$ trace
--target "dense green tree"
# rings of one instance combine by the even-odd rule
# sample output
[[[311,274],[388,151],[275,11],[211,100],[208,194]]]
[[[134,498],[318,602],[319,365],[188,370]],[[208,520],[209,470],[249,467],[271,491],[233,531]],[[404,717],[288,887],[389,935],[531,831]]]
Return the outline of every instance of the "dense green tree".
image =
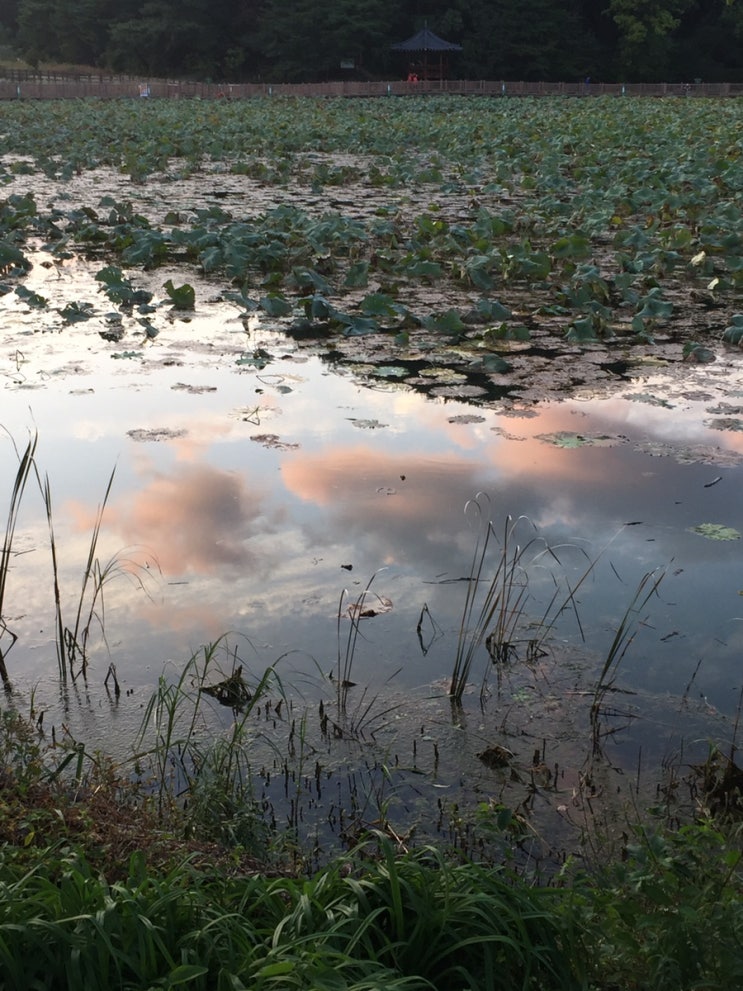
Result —
[[[508,0],[494,0],[472,11],[463,40],[462,68],[465,75],[483,78],[569,80],[598,75],[598,47],[595,37],[582,25],[576,3],[568,1],[557,5],[548,0],[523,0],[517,7]]]
[[[698,0],[679,29],[676,53],[676,78],[691,80],[698,78],[706,81],[719,82],[740,79],[740,50],[743,43],[743,4],[728,0]]]
[[[120,18],[110,24],[108,34],[107,59],[114,69],[150,74],[198,76],[203,78],[223,76],[223,60],[231,46],[230,22],[225,18],[225,6],[205,0],[146,0],[124,20]]]
[[[356,65],[368,70],[389,62],[389,0],[268,0],[263,14],[259,37],[262,50],[271,66],[270,77],[284,81],[318,80],[342,76],[341,60],[353,59]]]
[[[573,80],[588,76],[597,80],[742,80],[743,68],[737,55],[743,35],[743,0],[397,0],[214,0],[38,0],[0,0],[0,40],[15,39],[20,53],[32,62],[49,61],[99,65],[133,73],[235,80],[259,78],[298,82],[350,76],[340,62],[353,59],[356,69],[352,76],[394,77],[406,70],[407,60],[391,51],[391,45],[408,37],[426,24],[445,39],[461,44],[463,50],[450,58],[450,74],[470,78]]]
[[[20,50],[30,62],[35,63],[42,59],[81,65],[96,65],[100,62],[106,42],[110,0],[19,0],[17,19],[17,39]]]
[[[673,59],[673,35],[680,23],[681,17],[693,3],[693,0],[610,0],[608,10],[619,31],[617,58],[617,68],[621,77],[629,79],[660,80],[667,78]]]
[[[0,44],[6,44],[14,41],[17,33],[18,7],[18,0],[3,0],[0,4]]]

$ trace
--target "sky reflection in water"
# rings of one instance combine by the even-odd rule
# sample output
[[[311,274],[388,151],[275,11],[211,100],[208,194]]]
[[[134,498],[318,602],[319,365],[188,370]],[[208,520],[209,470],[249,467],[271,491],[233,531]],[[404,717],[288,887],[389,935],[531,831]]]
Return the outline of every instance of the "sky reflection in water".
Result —
[[[124,686],[152,685],[166,661],[183,663],[199,645],[232,631],[250,639],[247,661],[259,668],[292,651],[285,663],[292,676],[331,668],[337,659],[336,616],[344,588],[353,599],[376,572],[373,590],[393,602],[393,611],[364,622],[353,674],[360,681],[379,682],[395,672],[401,687],[436,683],[450,675],[464,595],[476,535],[463,507],[480,492],[500,533],[507,515],[527,517],[518,532],[522,543],[537,534],[561,551],[551,574],[577,580],[591,559],[598,563],[576,598],[586,643],[569,611],[554,633],[600,660],[644,573],[666,566],[659,597],[650,603],[622,668],[625,683],[648,692],[680,696],[701,659],[695,690],[727,714],[734,710],[740,683],[741,601],[740,543],[708,540],[689,529],[708,521],[743,530],[739,467],[680,462],[673,454],[695,444],[741,452],[743,434],[709,429],[708,402],[688,400],[672,409],[622,398],[562,402],[521,416],[431,399],[390,387],[371,388],[287,349],[262,372],[207,353],[195,369],[161,363],[154,374],[144,374],[140,362],[119,360],[109,389],[100,385],[112,366],[101,363],[99,373],[48,375],[40,388],[7,372],[2,422],[20,447],[33,423],[39,430],[38,460],[51,479],[57,536],[70,599],[74,599],[96,510],[114,464],[117,472],[106,513],[101,557],[121,551],[142,566],[149,597],[125,579],[109,585],[106,598],[106,637]],[[7,659],[13,676],[29,683],[57,670],[51,635],[53,601],[45,523],[39,499],[28,493],[19,531],[21,554],[9,584],[7,612],[21,639]],[[528,613],[538,619],[553,591],[545,567],[533,567]],[[559,447],[544,437],[560,433],[612,437],[611,446]],[[441,633],[422,650],[415,628],[425,603]],[[102,679],[110,656],[101,642],[92,663]],[[7,444],[4,488],[9,492],[15,468]],[[653,382],[643,384],[643,395],[664,394]]]

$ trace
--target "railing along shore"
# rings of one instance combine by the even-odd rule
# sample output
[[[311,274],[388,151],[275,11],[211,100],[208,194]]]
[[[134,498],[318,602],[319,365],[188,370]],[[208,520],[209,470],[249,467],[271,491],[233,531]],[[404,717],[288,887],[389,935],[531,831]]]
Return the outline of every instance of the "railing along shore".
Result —
[[[19,99],[26,100],[80,98],[115,99],[119,98],[218,99],[242,99],[271,96],[316,97],[365,97],[444,93],[457,95],[517,97],[566,96],[728,97],[743,96],[743,83],[716,83],[694,82],[658,83],[552,82],[489,80],[353,81],[349,80],[307,84],[259,83],[228,84],[100,74],[52,73],[0,68],[0,100]]]

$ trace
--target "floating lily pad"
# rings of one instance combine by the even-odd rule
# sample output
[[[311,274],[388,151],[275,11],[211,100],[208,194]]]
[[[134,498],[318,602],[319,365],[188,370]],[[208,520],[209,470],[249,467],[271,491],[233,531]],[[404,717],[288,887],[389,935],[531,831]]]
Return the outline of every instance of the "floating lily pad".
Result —
[[[490,429],[496,434],[510,441],[524,441],[527,439],[522,436],[518,436],[508,431],[501,427],[491,427]]]
[[[202,385],[195,385],[184,383],[177,383],[170,387],[175,391],[183,391],[192,394],[202,394],[216,392],[218,387],[214,386]]]
[[[393,607],[392,600],[384,596],[374,596],[369,604],[359,601],[348,605],[347,614],[351,619],[372,618],[376,616],[390,612]]]
[[[634,449],[653,457],[671,457],[679,464],[687,465],[696,464],[704,464],[722,467],[733,467],[743,464],[743,454],[734,451],[726,450],[713,446],[679,447],[660,441],[645,441],[635,445]]]
[[[674,404],[670,403],[665,399],[646,393],[639,393],[635,394],[627,394],[625,398],[633,402],[640,402],[646,404],[670,409],[674,408]]]
[[[585,446],[610,447],[627,442],[627,438],[620,435],[586,434],[580,434],[563,431],[553,433],[537,435],[537,439],[558,447],[570,449]]]
[[[727,418],[719,418],[707,421],[706,425],[712,429],[724,431],[743,431],[743,419],[725,417]]]
[[[743,415],[743,406],[739,405],[732,405],[722,402],[714,406],[707,409],[708,413],[718,416],[738,417]]]
[[[353,425],[361,429],[378,429],[387,427],[387,424],[381,422],[375,419],[348,418]]]
[[[457,399],[465,397],[478,397],[486,394],[486,390],[480,386],[472,385],[463,385],[461,386],[455,386],[437,387],[431,390],[431,394],[440,397]]]
[[[186,435],[186,431],[182,429],[162,428],[154,428],[152,429],[135,429],[127,431],[127,435],[133,440],[139,442],[157,442],[167,440],[175,439]]]
[[[485,417],[474,414],[460,414],[448,418],[448,422],[454,424],[461,424],[480,423],[485,422]]]
[[[442,383],[451,383],[449,384],[464,383],[467,381],[467,376],[461,372],[448,368],[431,367],[422,369],[420,373],[421,378],[430,378]]]
[[[741,538],[740,532],[733,528],[727,527],[720,524],[704,523],[691,528],[689,532],[697,533],[711,540],[726,541],[737,540]]]
[[[293,443],[282,441],[278,435],[272,434],[262,434],[258,435],[252,435],[250,439],[269,449],[280,450],[295,450],[301,446],[297,443]]]
[[[407,368],[400,366],[379,366],[374,369],[375,375],[387,378],[405,378],[409,373]]]

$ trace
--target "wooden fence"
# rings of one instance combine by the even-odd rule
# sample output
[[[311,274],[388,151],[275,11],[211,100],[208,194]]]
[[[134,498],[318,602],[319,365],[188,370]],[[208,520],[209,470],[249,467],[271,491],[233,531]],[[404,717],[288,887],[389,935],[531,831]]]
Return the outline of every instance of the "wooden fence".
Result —
[[[24,100],[97,98],[104,99],[149,97],[159,99],[244,99],[259,96],[364,97],[446,93],[457,95],[519,97],[552,96],[586,97],[593,96],[704,97],[743,97],[743,83],[588,83],[464,80],[431,80],[412,83],[400,80],[384,81],[343,81],[307,84],[280,84],[260,83],[226,84],[168,80],[98,74],[51,74],[0,68],[0,100],[20,99]]]

